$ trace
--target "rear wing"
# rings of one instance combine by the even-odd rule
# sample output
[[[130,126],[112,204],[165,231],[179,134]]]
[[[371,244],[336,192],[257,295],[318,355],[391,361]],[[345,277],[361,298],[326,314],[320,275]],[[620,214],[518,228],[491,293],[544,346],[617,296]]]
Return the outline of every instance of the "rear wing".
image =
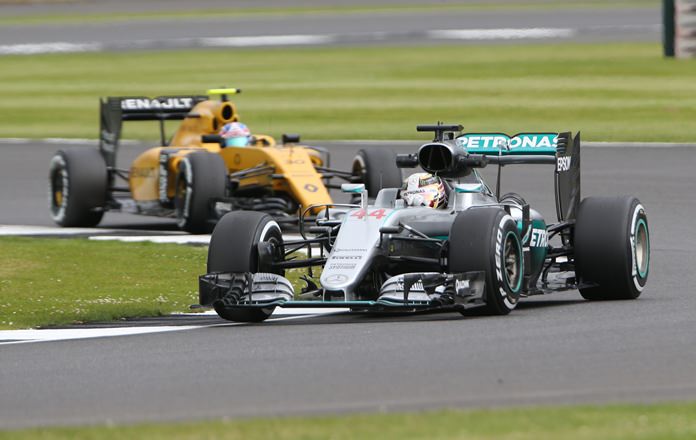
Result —
[[[546,163],[555,165],[554,185],[557,215],[559,222],[574,222],[581,196],[580,165],[580,135],[579,131],[574,138],[570,132],[557,133],[542,132],[540,133],[519,133],[512,136],[502,133],[467,133],[457,136],[455,140],[457,146],[470,154],[481,154],[486,156],[488,162],[500,165]]]
[[[518,155],[555,155],[556,151],[558,133],[519,133],[512,136],[502,133],[466,133],[456,137],[456,142],[458,146],[465,149],[472,154],[485,154],[490,156],[497,155],[507,156]]]
[[[178,95],[176,96],[163,96],[152,98],[139,96],[111,97],[100,99],[100,129],[99,144],[100,150],[106,162],[107,166],[114,167],[123,121],[159,121],[160,129],[161,145],[166,145],[164,122],[168,120],[184,120],[195,105],[210,98],[204,95]]]

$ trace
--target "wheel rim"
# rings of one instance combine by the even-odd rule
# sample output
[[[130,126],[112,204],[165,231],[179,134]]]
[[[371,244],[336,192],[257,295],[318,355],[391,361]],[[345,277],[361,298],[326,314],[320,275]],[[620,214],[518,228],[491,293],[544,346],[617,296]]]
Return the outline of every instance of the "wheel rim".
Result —
[[[365,183],[366,175],[366,166],[364,161],[361,156],[355,156],[352,167],[351,174],[356,177],[359,177],[363,183]]]
[[[59,209],[62,207],[64,199],[64,189],[63,182],[64,178],[62,170],[58,170],[53,173],[52,178],[51,186],[52,186],[51,196],[52,206],[54,211]]]
[[[175,205],[177,216],[180,220],[184,220],[186,217],[185,208],[186,202],[187,184],[185,179],[181,178],[177,181],[177,186],[175,192]]]
[[[274,262],[278,262],[283,261],[284,257],[284,248],[282,243],[277,237],[271,237],[266,241],[271,244],[273,248],[273,258]]]
[[[634,250],[636,267],[638,274],[641,278],[645,278],[647,276],[649,265],[649,237],[646,222],[642,218],[638,220],[636,230]]]
[[[282,236],[282,232],[274,221],[274,225],[264,231],[259,239],[259,242],[264,242],[269,243],[272,247],[272,259],[274,263],[284,261],[285,257],[285,250]],[[284,276],[284,271],[281,269],[273,272]]]
[[[521,252],[520,251],[519,240],[514,232],[511,231],[507,233],[504,248],[504,261],[506,280],[508,286],[513,292],[517,292],[520,289],[522,277]]]

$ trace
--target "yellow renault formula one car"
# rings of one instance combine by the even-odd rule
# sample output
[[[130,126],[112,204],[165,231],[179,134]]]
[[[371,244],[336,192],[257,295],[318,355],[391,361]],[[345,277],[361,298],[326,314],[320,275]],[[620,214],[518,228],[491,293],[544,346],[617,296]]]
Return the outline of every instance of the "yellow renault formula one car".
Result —
[[[235,105],[228,100],[228,95],[239,93],[239,89],[208,90],[208,95],[219,96],[217,100],[207,96],[109,97],[100,101],[100,149],[70,149],[58,151],[50,163],[50,213],[56,223],[63,226],[97,226],[106,211],[117,211],[155,216],[176,218],[180,229],[195,233],[207,232],[223,214],[235,210],[252,210],[266,212],[282,222],[296,223],[300,211],[314,205],[326,205],[332,202],[328,189],[341,187],[330,183],[334,177],[346,182],[365,183],[374,195],[383,187],[401,186],[401,171],[394,166],[395,154],[389,149],[363,149],[358,152],[349,171],[329,169],[329,152],[324,148],[299,145],[299,135],[283,135],[280,146],[271,136],[253,135],[250,146],[225,146],[225,140],[218,134],[221,127],[239,119]],[[135,159],[128,170],[116,168],[116,160],[123,121],[154,121],[160,122],[161,146],[148,149]],[[164,122],[169,120],[182,120],[178,129],[167,143]]]

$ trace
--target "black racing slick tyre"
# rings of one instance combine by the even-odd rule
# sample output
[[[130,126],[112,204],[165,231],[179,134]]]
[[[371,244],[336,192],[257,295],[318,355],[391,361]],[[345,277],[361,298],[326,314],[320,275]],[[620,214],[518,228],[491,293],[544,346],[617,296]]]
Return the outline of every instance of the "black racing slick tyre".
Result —
[[[100,152],[95,149],[72,149],[59,151],[51,159],[49,171],[50,196],[49,194],[50,214],[54,222],[65,227],[94,227],[102,220],[107,197],[108,183],[108,174],[106,164]]]
[[[283,275],[285,271],[264,267],[264,262],[259,260],[258,243],[269,243],[271,247],[271,254],[274,261],[282,261],[284,254],[283,237],[279,224],[266,214],[253,211],[235,211],[224,215],[215,227],[212,234],[208,253],[207,268],[207,273],[220,272],[226,273],[263,272],[269,272]],[[272,314],[274,307],[241,309],[224,307],[223,303],[219,302],[213,305],[219,316],[227,320],[241,322],[260,322],[266,319]]]
[[[579,206],[574,231],[575,267],[580,293],[587,300],[607,300],[634,299],[639,297],[647,281],[650,259],[650,240],[647,216],[644,208],[637,198],[630,196],[590,197],[583,199]]]
[[[359,177],[360,181],[364,183],[370,197],[375,198],[380,190],[384,188],[399,188],[403,185],[401,171],[396,165],[396,155],[392,149],[382,147],[361,149],[354,158],[351,169],[353,176]]]
[[[177,223],[179,228],[191,233],[205,233],[211,231],[212,207],[212,199],[225,197],[226,188],[227,170],[223,159],[219,155],[206,152],[196,152],[188,155],[181,160],[176,181],[175,204]]]
[[[461,273],[475,271],[485,271],[485,290],[484,299],[487,312],[494,315],[505,315],[511,312],[517,305],[523,285],[524,269],[523,249],[515,220],[503,210],[498,208],[472,208],[459,213],[455,219],[451,228],[448,246],[448,273]]]

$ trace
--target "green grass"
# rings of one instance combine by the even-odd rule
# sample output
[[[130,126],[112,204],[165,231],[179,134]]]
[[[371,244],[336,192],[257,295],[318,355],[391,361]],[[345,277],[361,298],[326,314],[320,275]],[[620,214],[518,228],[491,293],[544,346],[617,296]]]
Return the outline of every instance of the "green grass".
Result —
[[[423,439],[445,440],[452,439],[540,440],[653,439],[692,439],[696,437],[696,403],[671,403],[669,404],[548,407],[465,411],[447,410],[426,412],[294,418],[282,418],[229,421],[209,421],[193,423],[153,424],[130,426],[105,426],[78,428],[53,428],[0,432],[0,439],[26,440],[39,439],[154,439],[265,439],[322,439],[400,440]]]
[[[11,329],[50,326],[95,321],[107,321],[122,318],[166,315],[175,312],[190,312],[189,305],[198,303],[198,276],[206,272],[207,247],[187,246],[175,244],[127,243],[112,241],[90,241],[86,239],[59,239],[16,237],[0,237],[0,329]],[[298,291],[305,284],[298,279],[305,271],[297,268],[285,274]]]
[[[0,328],[22,328],[118,319],[123,317],[156,316],[178,311],[187,311],[190,305],[198,302],[197,276],[205,272],[207,248],[166,244],[106,242],[97,242],[84,239],[47,239],[2,237],[0,241]]]
[[[696,61],[662,59],[659,44],[570,44],[392,47],[296,48],[245,50],[241,49],[0,57],[0,137],[96,137],[98,130],[97,97],[111,95],[150,95],[200,93],[210,87],[224,85],[240,87],[246,91],[235,99],[243,119],[256,132],[278,136],[282,132],[302,133],[305,139],[418,139],[415,124],[442,121],[463,123],[469,131],[582,130],[585,139],[611,141],[695,141],[696,108]],[[153,123],[127,123],[124,132],[125,137],[157,139],[157,129]]]
[[[377,2],[370,4],[318,6],[272,7],[253,7],[210,9],[201,8],[188,10],[135,12],[129,13],[94,13],[70,14],[60,13],[48,15],[35,14],[0,17],[0,25],[67,24],[79,24],[87,21],[94,23],[141,20],[167,20],[171,21],[198,19],[251,18],[255,17],[336,14],[349,14],[402,13],[406,14],[419,13],[428,13],[434,9],[433,4],[383,4]],[[602,8],[657,7],[655,0],[580,0],[559,2],[555,0],[531,0],[523,1],[497,0],[492,2],[477,2],[441,4],[436,6],[438,11],[478,11],[495,9],[518,10],[532,10]],[[0,0],[0,6],[4,1]]]

